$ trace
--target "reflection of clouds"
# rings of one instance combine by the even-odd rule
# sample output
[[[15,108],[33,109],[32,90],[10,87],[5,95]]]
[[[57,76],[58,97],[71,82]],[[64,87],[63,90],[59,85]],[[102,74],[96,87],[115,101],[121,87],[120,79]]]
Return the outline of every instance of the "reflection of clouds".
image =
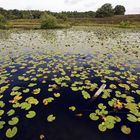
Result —
[[[0,39],[4,39],[4,40],[9,38],[9,37],[11,33],[10,31],[2,30],[0,30]]]

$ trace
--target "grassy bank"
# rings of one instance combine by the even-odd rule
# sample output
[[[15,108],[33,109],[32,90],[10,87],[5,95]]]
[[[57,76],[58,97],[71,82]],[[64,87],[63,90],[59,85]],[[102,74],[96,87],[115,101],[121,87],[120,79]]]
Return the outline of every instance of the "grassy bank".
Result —
[[[74,19],[72,18],[65,21],[58,19],[59,26],[57,27],[60,28],[65,28],[73,26],[100,26],[113,27],[130,28],[140,28],[140,15],[128,15],[124,16],[117,16],[105,18],[78,18]],[[8,28],[17,28],[34,29],[40,29],[41,25],[41,21],[36,19],[15,19],[17,20],[12,20],[8,21],[7,25],[5,26]]]

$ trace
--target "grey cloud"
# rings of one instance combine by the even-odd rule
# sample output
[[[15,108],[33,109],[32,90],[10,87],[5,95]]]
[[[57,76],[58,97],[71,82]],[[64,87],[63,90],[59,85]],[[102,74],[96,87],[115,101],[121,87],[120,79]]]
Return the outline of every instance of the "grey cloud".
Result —
[[[65,0],[64,3],[67,4],[72,4],[70,5],[76,4],[84,0]]]
[[[84,5],[86,8],[92,7],[95,7],[97,4],[97,2],[91,2]]]

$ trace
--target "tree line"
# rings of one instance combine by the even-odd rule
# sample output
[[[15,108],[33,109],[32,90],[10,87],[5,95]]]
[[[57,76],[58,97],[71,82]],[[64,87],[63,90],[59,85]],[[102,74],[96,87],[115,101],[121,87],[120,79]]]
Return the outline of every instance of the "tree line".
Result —
[[[10,19],[38,19],[40,18],[42,14],[47,12],[47,13],[56,17],[57,18],[63,19],[66,20],[68,18],[92,18],[96,17],[99,18],[108,17],[116,15],[124,15],[125,13],[125,7],[121,5],[114,6],[116,7],[114,9],[111,4],[107,3],[105,4],[99,8],[96,12],[92,11],[83,12],[71,11],[65,12],[67,11],[59,12],[44,11],[36,10],[16,10],[18,9],[11,10],[7,10],[3,8],[0,8],[0,14],[5,17],[4,18],[9,20]]]

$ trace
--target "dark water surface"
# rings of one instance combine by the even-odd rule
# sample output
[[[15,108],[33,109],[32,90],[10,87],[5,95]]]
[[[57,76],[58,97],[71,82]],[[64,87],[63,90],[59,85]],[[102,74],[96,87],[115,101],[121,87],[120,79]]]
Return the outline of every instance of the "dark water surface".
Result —
[[[0,31],[0,110],[5,111],[0,117],[0,127],[1,125],[1,120],[5,122],[4,127],[0,129],[0,140],[7,140],[6,133],[9,128],[17,127],[17,133],[10,139],[17,140],[37,140],[41,139],[46,140],[116,140],[139,140],[140,138],[140,112],[140,48],[140,30],[105,28],[98,28],[77,27],[77,28],[58,30],[50,30],[46,31],[42,30],[33,31],[25,30],[18,30]],[[116,122],[113,129],[102,132],[98,129],[99,124],[102,124],[107,116],[117,117],[121,118],[120,122]],[[90,115],[91,113],[95,113],[101,103],[106,106],[107,114],[102,115],[96,114],[100,118],[95,121],[91,120]],[[31,105],[29,109],[22,109],[21,104],[26,102],[27,97],[33,97],[39,102],[36,104],[28,103]],[[120,109],[114,107],[116,106],[110,106],[108,102],[114,98],[124,106]],[[91,99],[102,84],[106,84],[105,90],[94,100]],[[131,133],[128,135],[122,133],[121,128],[124,124],[131,129]],[[14,117],[18,117],[19,121],[16,125],[9,125],[9,122]],[[26,117],[29,111],[33,111],[36,112],[36,116],[31,119]],[[51,113],[57,118],[52,122],[48,122],[47,118]],[[53,99],[52,103],[48,101],[48,105],[44,105],[43,100],[51,97]],[[134,116],[138,120],[129,120],[127,115],[130,114]],[[6,113],[12,109],[16,110],[14,114],[10,116]],[[39,94],[34,94],[35,88],[40,90]],[[53,93],[60,93],[60,97],[56,97]],[[21,96],[22,98],[18,100],[14,100],[14,97],[18,97]],[[37,84],[32,87],[28,87],[30,83]],[[73,112],[69,107],[73,106],[76,108]],[[13,88],[18,86],[20,89],[13,90]],[[109,94],[106,94],[106,90],[111,90]],[[120,91],[120,95],[116,95],[116,91]],[[83,91],[87,91],[88,95],[83,94]],[[120,83],[126,86],[125,87],[121,87]],[[17,104],[17,108],[13,106]],[[27,88],[30,91],[26,92]],[[4,86],[6,89],[2,90]],[[16,92],[15,95],[11,93]],[[54,86],[51,90],[51,86]]]

